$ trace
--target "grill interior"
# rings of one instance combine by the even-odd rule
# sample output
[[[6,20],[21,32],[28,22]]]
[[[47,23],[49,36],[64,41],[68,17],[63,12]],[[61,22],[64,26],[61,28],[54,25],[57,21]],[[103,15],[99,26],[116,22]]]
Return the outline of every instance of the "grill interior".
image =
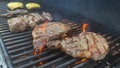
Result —
[[[52,67],[53,64],[55,68],[63,68],[63,67],[67,68],[69,66],[75,68],[83,67],[85,68],[89,67],[93,68],[94,67],[99,68],[107,66],[111,66],[111,67],[115,65],[120,59],[118,54],[120,53],[120,48],[119,44],[120,36],[116,33],[118,32],[114,32],[113,30],[106,27],[102,25],[97,23],[91,24],[93,26],[90,26],[91,31],[102,34],[107,40],[108,38],[108,42],[110,42],[110,45],[111,49],[108,55],[105,59],[100,61],[96,61],[88,60],[79,64],[76,65],[75,63],[80,60],[82,60],[83,59],[79,59],[73,58],[69,56],[58,50],[49,50],[44,49],[44,50],[41,54],[33,55],[33,51],[32,40],[31,32],[33,31],[29,30],[28,30],[25,32],[12,33],[8,30],[8,26],[6,22],[6,20],[2,19],[0,19],[0,21],[3,23],[0,23],[0,31],[4,44],[5,47],[8,53],[8,55],[7,59],[9,56],[11,63],[12,61],[12,67],[11,64],[10,65],[11,67],[20,68],[32,67],[35,68],[37,67],[40,68],[38,67],[42,68],[40,67],[47,68]],[[39,65],[39,64],[41,60],[44,64],[43,65]],[[82,30],[80,29],[76,30],[78,31]],[[81,23],[83,22],[79,23],[79,24],[83,24]],[[75,30],[74,32],[76,32]],[[92,63],[92,67],[91,65]]]
[[[2,39],[1,44],[3,51],[4,52],[6,61],[9,68],[89,68],[98,68],[111,67],[115,67],[115,65],[117,65],[120,60],[119,56],[120,52],[120,34],[116,31],[115,30],[104,25],[93,21],[84,17],[85,16],[74,14],[70,14],[63,12],[58,9],[52,7],[52,10],[46,9],[47,12],[49,10],[50,13],[52,13],[54,20],[55,21],[60,21],[60,19],[65,19],[70,20],[74,22],[72,25],[76,25],[75,24],[79,25],[78,29],[74,29],[76,30],[73,32],[77,33],[81,32],[81,27],[84,22],[87,22],[89,25],[89,30],[87,31],[90,31],[98,33],[104,36],[107,40],[109,42],[110,48],[109,54],[107,55],[105,59],[98,61],[88,60],[84,62],[82,62],[82,59],[73,58],[70,56],[69,56],[58,50],[52,50],[44,49],[42,53],[41,54],[33,55],[33,50],[32,41],[32,37],[31,32],[33,31],[29,29],[24,32],[11,33],[9,30],[6,19],[0,19],[0,34]],[[78,61],[80,61],[81,59],[81,63],[77,64],[74,64]],[[40,61],[44,62],[42,63],[44,64],[40,65]],[[70,21],[67,22],[70,24],[72,24],[68,22]],[[65,21],[67,20],[62,20]],[[76,18],[77,16],[77,20]],[[50,6],[49,7],[50,9]]]

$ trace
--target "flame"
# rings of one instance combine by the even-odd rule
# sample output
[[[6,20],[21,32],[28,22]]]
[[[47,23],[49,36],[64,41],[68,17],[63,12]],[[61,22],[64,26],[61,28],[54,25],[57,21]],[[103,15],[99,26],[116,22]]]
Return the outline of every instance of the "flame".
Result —
[[[44,20],[46,21],[41,25],[41,30],[44,32],[45,31],[47,26],[48,20]],[[41,46],[39,50],[40,52],[41,53],[46,43],[47,42],[43,40],[42,48]],[[36,49],[33,54],[36,55],[38,51]]]
[[[36,55],[37,54],[37,50],[34,50],[33,54]]]
[[[80,60],[75,63],[75,65],[79,64],[86,61],[88,59],[84,58]]]
[[[44,20],[46,21],[42,24],[41,28],[44,33],[45,31],[47,26],[48,20]],[[40,47],[40,54],[45,46],[46,42],[46,41],[44,38],[43,41],[42,47]]]
[[[40,52],[41,54],[44,47],[45,47],[46,41],[47,40],[43,40],[43,43],[41,47],[40,48]],[[40,61],[40,65],[43,65],[43,63],[44,62]]]
[[[46,20],[41,26],[42,31],[44,32],[45,31],[47,26],[48,20]]]
[[[47,26],[48,20],[47,20],[42,24],[41,28],[43,32],[45,31]],[[43,43],[39,50],[40,52],[40,54],[45,46],[46,42],[46,41],[47,40],[43,40]],[[44,63],[41,61],[40,64],[41,65]]]
[[[69,64],[67,68],[70,68]]]
[[[40,64],[41,65],[44,63],[41,61]]]
[[[47,26],[48,20],[46,20],[41,26],[41,30],[44,32],[45,31]],[[39,49],[40,54],[45,46],[46,42],[47,41],[43,39],[43,43]],[[36,55],[38,51],[36,49],[34,52],[34,55]],[[39,64],[42,65],[43,63],[41,60]]]
[[[54,65],[52,65],[52,68],[54,68]]]
[[[46,40],[43,40],[43,43],[41,47],[40,48],[40,54],[45,46],[46,42]]]
[[[82,27],[82,31],[85,32],[86,32],[86,27],[87,29],[88,25],[87,23],[84,23]]]
[[[87,60],[88,59],[84,58],[80,61],[83,62]]]

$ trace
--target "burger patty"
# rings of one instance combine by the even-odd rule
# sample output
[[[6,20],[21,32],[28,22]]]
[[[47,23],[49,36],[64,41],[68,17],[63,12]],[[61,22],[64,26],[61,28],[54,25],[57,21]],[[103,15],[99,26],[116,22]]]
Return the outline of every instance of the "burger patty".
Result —
[[[81,58],[87,58],[95,60],[100,60],[104,58],[107,54],[109,50],[109,46],[107,42],[103,36],[102,38],[102,36],[92,32],[83,32],[78,35],[80,36],[69,38],[67,38],[61,41],[62,42],[58,45],[61,46],[62,51],[66,52],[65,53],[74,57]]]

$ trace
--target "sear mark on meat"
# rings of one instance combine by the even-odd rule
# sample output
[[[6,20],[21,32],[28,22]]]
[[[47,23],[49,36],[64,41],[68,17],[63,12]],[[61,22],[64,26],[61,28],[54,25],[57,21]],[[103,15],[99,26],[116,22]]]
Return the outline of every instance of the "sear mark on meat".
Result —
[[[66,40],[62,40],[61,42],[61,46],[62,50],[63,51],[67,54],[68,54],[74,57],[81,58],[87,58],[95,60],[100,60],[104,58],[107,54],[109,50],[109,46],[106,40],[100,35],[95,34],[97,33],[89,32],[84,32],[80,33],[78,37],[67,38]]]
[[[103,36],[102,38],[102,36],[92,32],[83,32],[81,33],[77,36],[72,37],[68,37],[64,39],[60,40],[54,40],[50,41],[45,45],[50,49],[60,49],[67,54],[73,56],[71,57],[82,58],[86,58],[96,60],[100,60],[104,58],[105,58],[105,57],[107,54],[109,50],[109,46],[107,42]]]
[[[34,48],[35,50],[40,48],[42,45],[40,45],[44,42],[41,40],[46,39],[47,43],[48,46],[46,47],[52,47],[48,45],[55,42],[53,41],[54,42],[49,42],[50,40],[54,40],[64,38],[66,33],[70,30],[70,27],[65,24],[64,24],[60,22],[48,22],[46,28],[46,29],[44,32],[41,27],[43,25],[39,25],[35,27],[32,33],[33,38],[33,42]],[[57,45],[59,41],[54,43],[56,44]],[[54,48],[54,45],[53,46]]]
[[[12,32],[17,32],[24,31],[28,28],[31,28],[32,29],[39,24],[40,24],[40,21],[45,21],[46,20],[51,21],[52,19],[52,17],[49,13],[45,12],[42,13],[44,14],[32,13],[31,13],[23,15],[19,15],[16,17],[9,19],[8,22],[9,30]],[[46,13],[47,16],[45,16]],[[50,16],[51,18],[49,18]]]

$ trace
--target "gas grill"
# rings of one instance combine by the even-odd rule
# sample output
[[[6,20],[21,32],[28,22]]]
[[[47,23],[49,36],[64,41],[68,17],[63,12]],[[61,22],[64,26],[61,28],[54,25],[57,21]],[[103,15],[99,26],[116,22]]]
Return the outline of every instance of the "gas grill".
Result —
[[[62,11],[57,8],[50,5],[49,4],[49,8],[48,6],[44,6],[42,10],[50,12],[53,16],[54,21],[65,21],[69,23],[67,24],[75,25],[76,29],[72,32],[75,32],[72,34],[75,34],[81,32],[81,28],[82,24],[86,22],[87,23],[89,24],[89,28],[88,31],[91,31],[100,34],[106,38],[110,46],[110,50],[108,54],[105,58],[105,59],[99,61],[95,61],[88,59],[84,61],[83,61],[82,57],[81,59],[74,58],[68,55],[67,55],[59,50],[52,50],[44,49],[42,53],[35,55],[32,53],[34,52],[32,42],[32,37],[31,32],[33,31],[29,29],[24,32],[19,32],[13,33],[9,31],[9,28],[7,24],[7,19],[1,19],[0,17],[0,39],[1,47],[0,45],[3,54],[2,56],[5,60],[5,62],[8,67],[9,68],[120,68],[116,65],[119,65],[120,61],[120,55],[119,57],[120,51],[120,34],[115,30],[105,25],[98,22],[96,22],[85,17],[79,14],[70,12],[69,13],[65,12]],[[43,62],[43,64],[40,64],[40,62]],[[3,67],[3,68],[5,67],[1,65],[1,68]],[[73,21],[72,22],[72,23],[69,22]],[[79,26],[76,26],[77,25]],[[80,63],[77,63],[78,62]]]

